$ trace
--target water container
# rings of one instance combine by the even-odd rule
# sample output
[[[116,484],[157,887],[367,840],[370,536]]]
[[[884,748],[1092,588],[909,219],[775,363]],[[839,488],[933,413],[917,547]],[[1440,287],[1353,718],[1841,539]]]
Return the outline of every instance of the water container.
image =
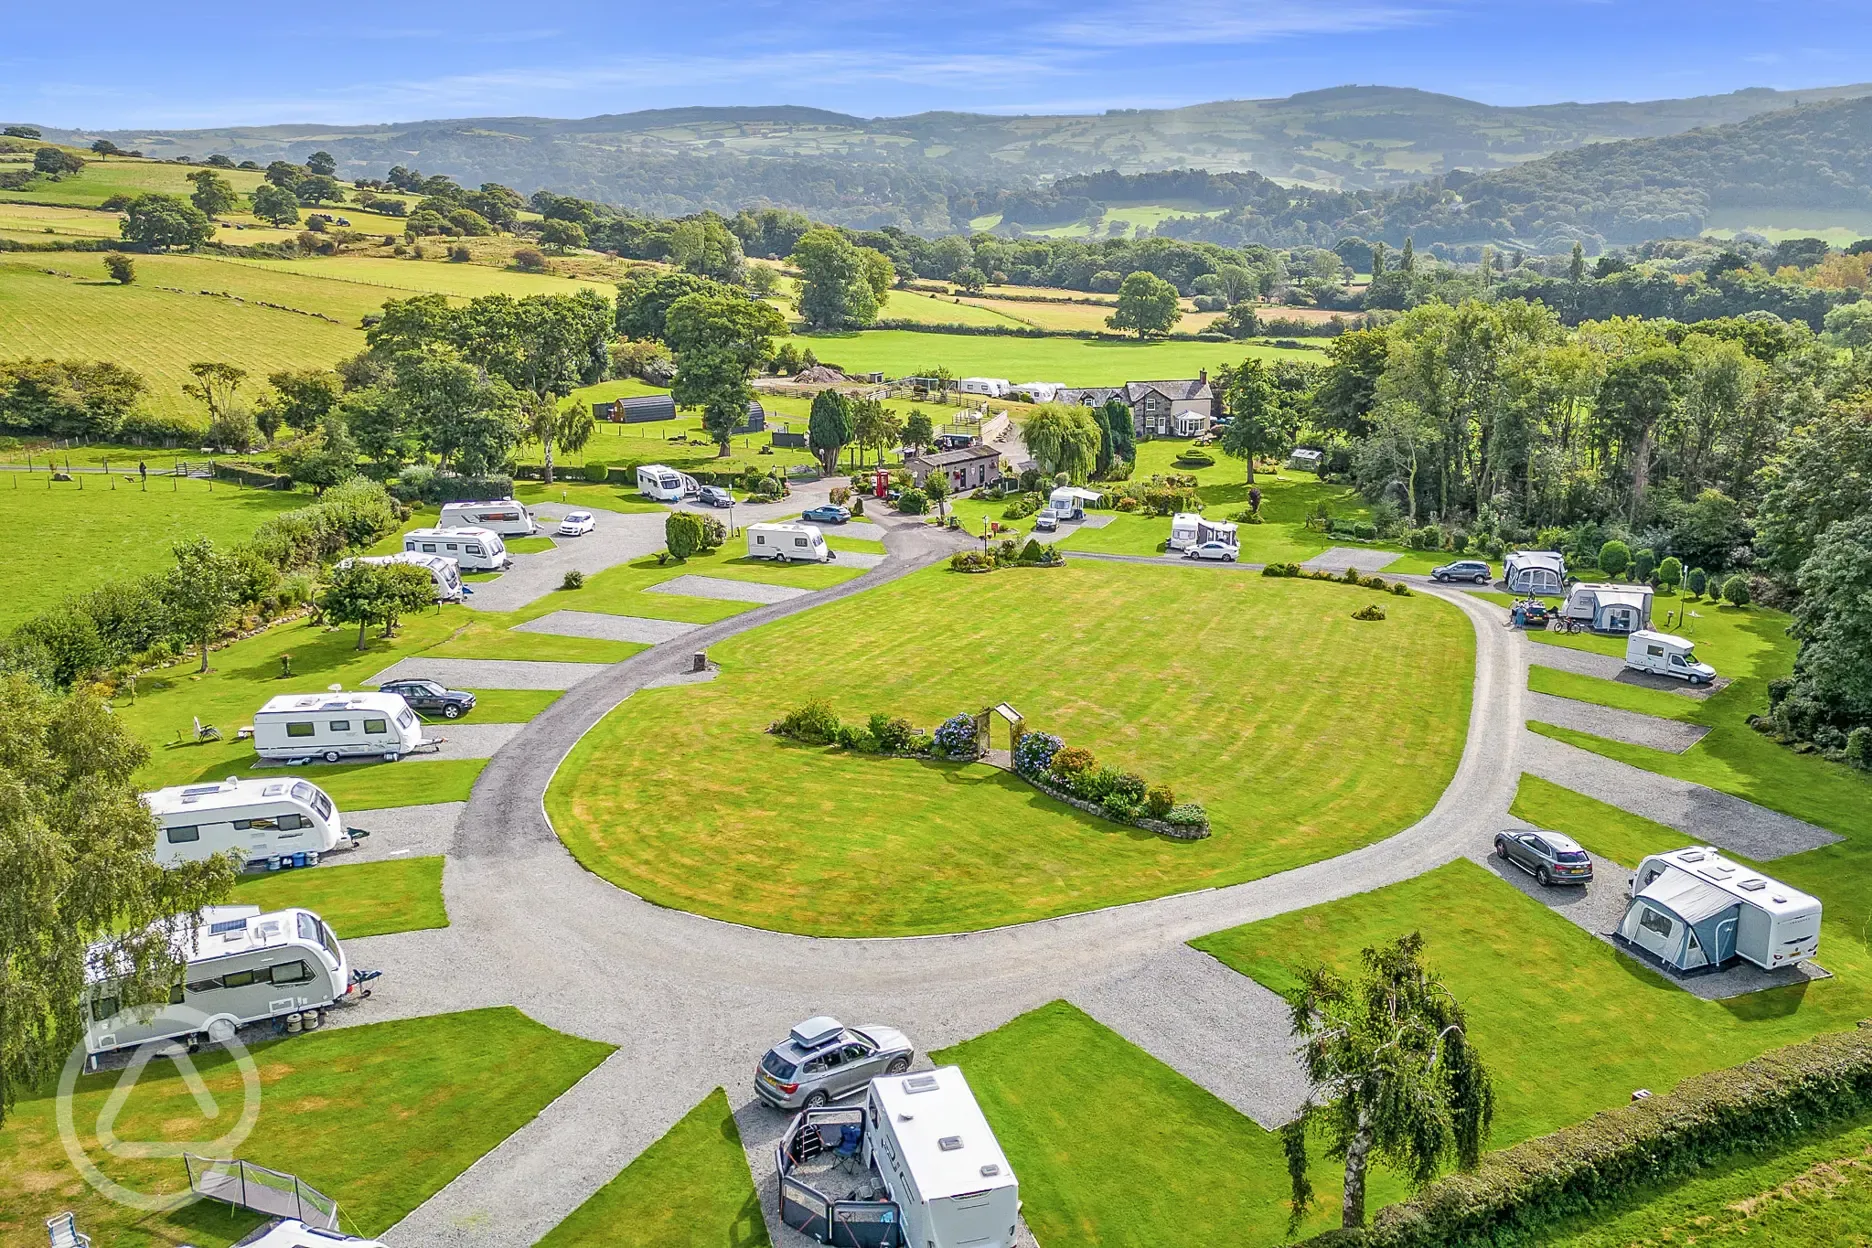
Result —
[[[322,1022],[322,1016],[317,1010],[307,1010],[302,1016],[302,1026],[305,1031],[313,1031],[318,1029]]]
[[[285,1021],[287,1034],[298,1034],[302,1029],[302,1015],[296,1011],[287,1015]]]
[[[306,866],[306,854],[302,851],[298,851],[292,854],[292,865],[296,868],[302,868]]]
[[[320,855],[319,851],[307,851],[305,855],[307,866],[317,866],[320,859]]]
[[[272,855],[267,858],[267,870],[272,871],[277,871],[281,869],[282,864],[280,855]]]

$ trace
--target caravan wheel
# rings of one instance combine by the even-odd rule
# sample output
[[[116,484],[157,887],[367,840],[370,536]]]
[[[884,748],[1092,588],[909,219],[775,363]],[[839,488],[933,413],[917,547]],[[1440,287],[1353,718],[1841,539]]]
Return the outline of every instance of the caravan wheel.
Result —
[[[324,753],[323,760],[329,764],[335,764],[341,761],[341,753],[335,750],[329,750]]]

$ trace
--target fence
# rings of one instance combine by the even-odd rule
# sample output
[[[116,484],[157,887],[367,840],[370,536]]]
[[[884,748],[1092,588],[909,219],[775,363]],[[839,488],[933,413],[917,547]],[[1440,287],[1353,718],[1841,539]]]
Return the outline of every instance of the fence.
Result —
[[[824,1133],[855,1125],[862,1133],[866,1120],[863,1107],[826,1108],[803,1110],[788,1127],[775,1151],[779,1206],[782,1222],[834,1248],[899,1248],[903,1243],[901,1207],[889,1199],[834,1199],[793,1172],[801,1162],[823,1155],[829,1147]]]
[[[191,1192],[232,1205],[279,1217],[295,1218],[313,1227],[334,1231],[338,1225],[338,1203],[301,1182],[295,1176],[238,1160],[207,1159],[184,1153]]]

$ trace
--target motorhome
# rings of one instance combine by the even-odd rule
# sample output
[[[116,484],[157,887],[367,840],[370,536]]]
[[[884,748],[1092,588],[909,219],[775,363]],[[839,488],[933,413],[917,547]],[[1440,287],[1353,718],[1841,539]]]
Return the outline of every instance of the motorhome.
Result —
[[[442,556],[456,561],[461,572],[500,571],[512,565],[512,560],[500,536],[491,529],[470,528],[423,528],[411,530],[404,535],[404,550],[408,552]]]
[[[1172,518],[1168,549],[1174,551],[1184,551],[1210,541],[1219,541],[1230,546],[1238,546],[1238,526],[1232,522],[1209,520],[1196,513],[1177,513]]]
[[[756,523],[746,527],[748,557],[786,562],[793,561],[827,562],[836,559],[836,554],[826,543],[819,529],[815,525],[792,523]]]
[[[1012,1169],[958,1066],[946,1066],[928,1072],[876,1078],[868,1087],[863,1145],[866,1160],[875,1168],[901,1211],[905,1243],[923,1248],[1013,1248],[1018,1223],[1019,1205],[1018,1184]]]
[[[1524,551],[1516,550],[1508,553],[1505,561],[1504,578],[1508,591],[1516,594],[1557,596],[1563,592],[1566,573],[1564,558],[1558,551]]]
[[[1616,931],[1619,938],[1678,970],[1715,968],[1738,956],[1767,970],[1777,970],[1817,955],[1822,905],[1816,898],[1762,875],[1754,868],[1727,858],[1713,847],[1690,847],[1644,858],[1632,879],[1628,907]]]
[[[450,502],[443,505],[437,527],[445,529],[474,528],[489,529],[503,537],[530,536],[539,531],[528,508],[512,498],[496,500]]]
[[[698,482],[692,477],[667,466],[658,464],[650,464],[637,467],[637,482],[640,494],[655,501],[670,502],[680,502],[689,497],[698,496],[700,488]]]
[[[392,555],[374,556],[360,556],[340,561],[336,566],[342,568],[358,563],[385,565],[401,563],[421,568],[430,576],[437,602],[460,602],[467,592],[460,578],[460,568],[456,560],[447,556],[414,552],[407,549]]]
[[[1712,665],[1697,659],[1692,641],[1681,637],[1648,630],[1639,630],[1628,636],[1625,663],[1629,669],[1673,677],[1695,685],[1707,684],[1715,679],[1717,674]]]
[[[402,697],[378,692],[279,695],[269,700],[254,716],[252,741],[261,759],[288,760],[321,758],[331,764],[347,758],[400,758],[425,745],[417,717]]]
[[[307,855],[314,864],[319,855],[354,847],[355,841],[330,797],[310,781],[291,776],[246,780],[230,777],[222,782],[171,787],[144,794],[142,799],[159,821],[155,859],[163,867],[204,859],[229,851],[239,852],[248,865],[283,856]]]
[[[312,1014],[314,1028],[325,1009],[361,994],[336,935],[317,913],[297,908],[265,913],[256,905],[205,907],[176,935],[175,952],[186,964],[180,981],[170,990],[167,1000],[129,1008],[120,1007],[121,973],[111,964],[108,946],[96,946],[88,959],[83,997],[85,1050],[91,1056],[153,1041],[179,1040],[225,1042],[243,1025],[293,1015]]]

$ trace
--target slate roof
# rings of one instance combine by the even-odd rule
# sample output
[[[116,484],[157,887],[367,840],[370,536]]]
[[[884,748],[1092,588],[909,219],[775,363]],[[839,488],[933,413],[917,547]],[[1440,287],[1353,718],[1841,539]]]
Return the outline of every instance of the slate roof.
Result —
[[[948,467],[984,459],[999,459],[1001,454],[999,447],[977,443],[969,446],[935,452],[913,457],[911,461],[927,468]]]

